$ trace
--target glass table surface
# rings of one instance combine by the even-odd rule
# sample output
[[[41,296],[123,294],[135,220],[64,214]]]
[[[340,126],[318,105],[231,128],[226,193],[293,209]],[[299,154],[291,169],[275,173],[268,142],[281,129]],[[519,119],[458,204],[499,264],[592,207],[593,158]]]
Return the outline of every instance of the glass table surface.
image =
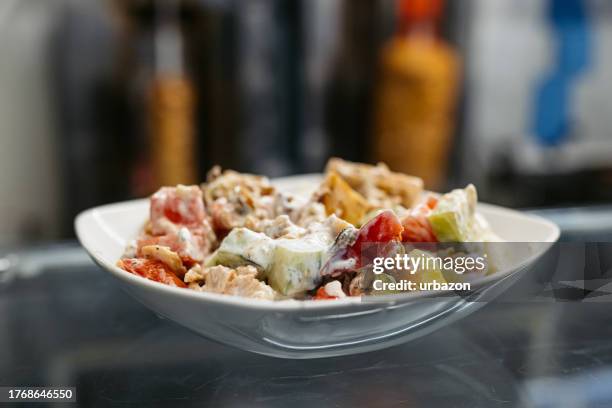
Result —
[[[94,265],[76,242],[18,251],[18,255],[0,257],[0,385],[11,386],[65,385],[77,387],[78,406],[97,406],[278,407],[386,406],[391,407],[612,407],[612,302],[491,302],[466,318],[425,337],[396,347],[361,355],[313,360],[283,360],[252,354],[212,342],[154,314],[121,290],[111,276]]]

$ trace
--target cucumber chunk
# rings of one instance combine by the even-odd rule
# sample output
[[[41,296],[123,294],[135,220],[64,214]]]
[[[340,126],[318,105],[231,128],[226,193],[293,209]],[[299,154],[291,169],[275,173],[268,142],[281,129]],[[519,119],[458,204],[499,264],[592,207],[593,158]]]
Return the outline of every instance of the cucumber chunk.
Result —
[[[260,233],[244,228],[237,228],[232,230],[222,242],[219,248],[215,252],[206,262],[206,266],[225,265],[223,266],[234,267],[245,265],[253,265],[264,273],[269,269],[274,257],[276,245],[275,241],[264,234]]]
[[[276,247],[272,263],[267,275],[269,285],[280,293],[284,295],[290,296],[310,290],[315,288],[321,279],[319,272],[321,268],[329,247],[320,242],[314,240],[302,239],[295,240],[287,239],[281,239],[276,241]]]
[[[477,198],[476,188],[472,185],[468,185],[465,189],[458,189],[451,192],[440,197],[437,205],[428,218],[433,231],[437,239],[441,242],[464,242],[479,239],[475,226],[475,213]]]

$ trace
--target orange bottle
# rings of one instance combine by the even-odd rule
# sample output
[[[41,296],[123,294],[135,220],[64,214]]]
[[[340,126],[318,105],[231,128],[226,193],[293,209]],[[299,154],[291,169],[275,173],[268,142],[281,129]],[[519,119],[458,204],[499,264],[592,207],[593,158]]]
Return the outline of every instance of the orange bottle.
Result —
[[[155,4],[157,21],[155,36],[155,75],[151,83],[149,106],[151,136],[151,158],[155,190],[163,185],[192,184],[197,183],[196,162],[195,118],[194,116],[196,97],[193,86],[185,71],[183,57],[183,42],[179,18],[180,12],[178,3],[158,0]]]
[[[374,122],[374,145],[376,158],[386,163],[394,170],[422,177],[428,189],[438,189],[443,187],[454,126],[454,116],[460,72],[459,58],[452,47],[443,40],[439,33],[439,24],[443,8],[443,0],[400,0],[399,4],[399,26],[395,35],[384,47],[381,58],[381,75],[377,92]]]

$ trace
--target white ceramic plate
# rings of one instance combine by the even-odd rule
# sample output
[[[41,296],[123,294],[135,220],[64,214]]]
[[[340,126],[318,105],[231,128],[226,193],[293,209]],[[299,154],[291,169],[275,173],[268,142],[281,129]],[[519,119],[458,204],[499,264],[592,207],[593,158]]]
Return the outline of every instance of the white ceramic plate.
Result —
[[[128,241],[136,237],[148,217],[148,200],[136,200],[93,208],[80,214],[75,221],[76,233],[81,243],[96,263],[116,277],[125,290],[159,315],[174,321],[208,338],[246,350],[272,356],[290,358],[313,358],[366,352],[394,345],[424,335],[465,315],[486,303],[474,298],[466,299],[453,294],[441,298],[439,293],[422,292],[364,298],[354,297],[329,301],[266,301],[193,291],[172,287],[148,280],[121,270],[115,264],[122,254]],[[559,237],[559,228],[545,219],[490,205],[479,204],[478,210],[489,222],[496,233],[507,241],[535,243],[525,254],[511,254],[507,265],[497,273],[477,282],[484,286],[479,295],[493,296],[504,291],[524,271],[528,269]],[[299,194],[309,194],[318,184],[320,176],[308,175],[278,179],[274,181],[279,188]]]

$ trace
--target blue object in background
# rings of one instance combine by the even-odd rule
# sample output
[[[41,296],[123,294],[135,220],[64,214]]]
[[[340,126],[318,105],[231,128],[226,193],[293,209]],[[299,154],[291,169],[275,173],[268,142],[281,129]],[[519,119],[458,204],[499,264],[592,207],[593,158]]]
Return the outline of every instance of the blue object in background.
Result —
[[[566,139],[571,130],[571,102],[575,84],[582,74],[592,66],[592,35],[589,18],[584,0],[549,0],[549,6],[548,15],[557,47],[553,67],[541,80],[537,86],[534,98],[535,108],[532,132],[540,144],[548,146],[558,145]]]

